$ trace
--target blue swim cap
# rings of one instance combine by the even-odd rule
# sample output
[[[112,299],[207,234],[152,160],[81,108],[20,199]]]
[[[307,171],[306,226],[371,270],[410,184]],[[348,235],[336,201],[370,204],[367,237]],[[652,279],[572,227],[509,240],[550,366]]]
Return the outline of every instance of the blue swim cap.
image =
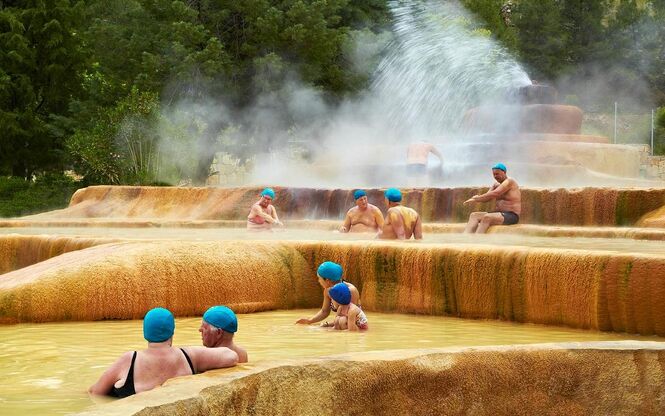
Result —
[[[349,287],[344,283],[338,283],[329,290],[329,294],[332,299],[341,305],[346,305],[350,304],[351,300],[351,293]]]
[[[322,278],[333,281],[340,281],[342,277],[343,271],[342,266],[336,263],[330,261],[326,261],[319,266],[317,271],[317,275]]]
[[[400,202],[402,199],[402,195],[400,190],[395,188],[390,188],[385,191],[385,197],[391,202]]]
[[[144,338],[149,342],[162,342],[167,340],[173,336],[175,327],[175,323],[173,314],[169,310],[159,307],[150,310],[145,316],[143,322],[143,328]]]
[[[273,189],[269,188],[265,188],[261,193],[260,196],[266,196],[266,195],[272,198],[273,199],[275,199],[275,193]]]
[[[354,195],[354,200],[357,200],[362,197],[366,196],[366,192],[364,190],[358,189],[360,190],[356,190],[353,195]]]
[[[231,309],[225,306],[213,306],[206,311],[203,316],[203,320],[210,324],[227,332],[234,333],[237,331],[238,324],[236,315]]]
[[[492,169],[496,169],[501,170],[504,172],[508,171],[507,170],[506,166],[502,163],[496,163],[492,168]]]

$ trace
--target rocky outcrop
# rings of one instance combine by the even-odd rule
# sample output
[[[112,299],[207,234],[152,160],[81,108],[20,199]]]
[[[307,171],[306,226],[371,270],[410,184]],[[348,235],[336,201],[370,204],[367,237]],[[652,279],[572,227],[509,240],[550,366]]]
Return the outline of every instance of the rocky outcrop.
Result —
[[[153,306],[167,307],[178,316],[200,316],[210,305],[222,303],[242,312],[319,306],[321,301],[321,290],[316,281],[315,270],[322,261],[331,260],[343,265],[346,279],[354,283],[362,293],[363,308],[369,311],[412,313],[537,323],[603,330],[665,336],[665,255],[533,248],[512,246],[425,244],[372,241],[305,242],[289,241],[144,242],[137,241],[101,245],[65,254],[0,276],[0,323],[114,319],[139,319]]]
[[[80,415],[143,415],[197,415],[412,415],[416,414],[531,415],[659,415],[665,413],[665,346],[654,342],[622,342],[618,343],[548,344],[525,346],[399,351],[375,353],[359,353],[302,362],[260,363],[249,368],[233,371],[225,370],[173,380],[163,387],[93,409]]]

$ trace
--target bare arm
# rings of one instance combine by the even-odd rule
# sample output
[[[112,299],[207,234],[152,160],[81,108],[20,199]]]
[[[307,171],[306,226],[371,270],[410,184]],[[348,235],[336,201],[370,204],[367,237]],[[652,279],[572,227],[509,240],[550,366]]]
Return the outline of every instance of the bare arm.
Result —
[[[414,230],[414,239],[418,240],[421,239],[422,239],[422,223],[421,218],[419,215],[418,218],[417,218]]]
[[[493,185],[486,193],[480,195],[476,195],[464,202],[465,205],[471,202],[484,202],[492,200],[497,198],[507,192],[512,188],[513,183],[512,179],[506,179],[504,182],[497,186],[497,184]]]
[[[391,208],[387,214],[391,216],[390,218],[392,227],[394,232],[398,239],[403,240],[405,239],[405,232],[403,218],[397,210]]]
[[[196,372],[199,373],[214,369],[225,368],[235,366],[238,362],[239,358],[237,352],[225,347],[187,347],[186,350],[192,359]]]
[[[258,216],[262,218],[267,222],[271,224],[276,222],[272,215],[269,215],[264,212],[263,211],[258,205],[253,205],[251,209],[249,217],[253,217]]]
[[[373,210],[373,215],[376,222],[379,230],[382,230],[384,225],[384,219],[381,210],[376,207]]]
[[[115,361],[100,377],[96,383],[89,387],[88,391],[90,394],[101,395],[107,395],[110,393],[116,382],[122,378],[121,371],[129,368],[133,352],[127,352]]]
[[[348,210],[346,214],[345,220],[343,224],[339,229],[340,232],[345,233],[350,231],[351,224],[352,220],[350,215],[350,211],[352,210]]]
[[[331,311],[330,304],[331,300],[328,294],[328,290],[324,290],[323,303],[321,309],[311,318],[302,318],[297,321],[296,320],[296,324],[310,324],[318,322],[328,317]]]
[[[435,147],[432,145],[430,149],[431,153],[433,153],[442,163],[443,161],[443,157],[439,150]]]
[[[270,205],[271,211],[272,216],[274,220],[274,223],[280,225],[282,224],[277,215],[276,208],[272,205]]]
[[[359,309],[356,307],[357,308],[353,308],[353,310],[349,311],[348,317],[347,320],[347,324],[349,331],[358,331],[359,329],[357,325],[356,324],[357,317]]]

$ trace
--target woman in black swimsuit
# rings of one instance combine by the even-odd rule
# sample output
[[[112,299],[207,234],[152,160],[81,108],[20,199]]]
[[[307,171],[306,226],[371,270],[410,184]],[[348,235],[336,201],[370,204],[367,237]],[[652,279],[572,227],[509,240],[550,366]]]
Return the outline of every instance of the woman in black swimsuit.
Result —
[[[148,341],[148,349],[141,351],[126,352],[112,365],[88,391],[93,394],[106,395],[120,398],[127,397],[139,392],[150,390],[160,385],[165,381],[174,377],[194,374],[211,369],[234,366],[238,360],[237,353],[225,347],[212,348],[198,347],[177,348],[172,346],[172,339],[175,327],[174,317],[169,310],[162,308],[156,308],[151,310],[145,315],[143,325],[144,338]]]

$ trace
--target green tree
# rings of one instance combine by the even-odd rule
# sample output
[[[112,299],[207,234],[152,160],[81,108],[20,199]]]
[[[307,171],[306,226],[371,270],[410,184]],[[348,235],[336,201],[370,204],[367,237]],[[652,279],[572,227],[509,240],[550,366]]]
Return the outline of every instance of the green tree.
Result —
[[[40,171],[62,168],[64,162],[63,141],[71,125],[70,102],[82,92],[80,75],[84,60],[81,48],[81,40],[76,28],[80,20],[83,5],[65,0],[36,0],[31,1],[0,2],[0,123],[2,130],[0,144],[0,169],[2,173],[27,178]]]
[[[542,0],[537,2],[529,1],[520,2],[515,11],[513,21],[518,32],[519,46],[519,57],[528,65],[532,77],[536,79],[555,80],[561,73],[565,64],[565,49],[568,42],[568,37],[562,26],[558,0]]]

